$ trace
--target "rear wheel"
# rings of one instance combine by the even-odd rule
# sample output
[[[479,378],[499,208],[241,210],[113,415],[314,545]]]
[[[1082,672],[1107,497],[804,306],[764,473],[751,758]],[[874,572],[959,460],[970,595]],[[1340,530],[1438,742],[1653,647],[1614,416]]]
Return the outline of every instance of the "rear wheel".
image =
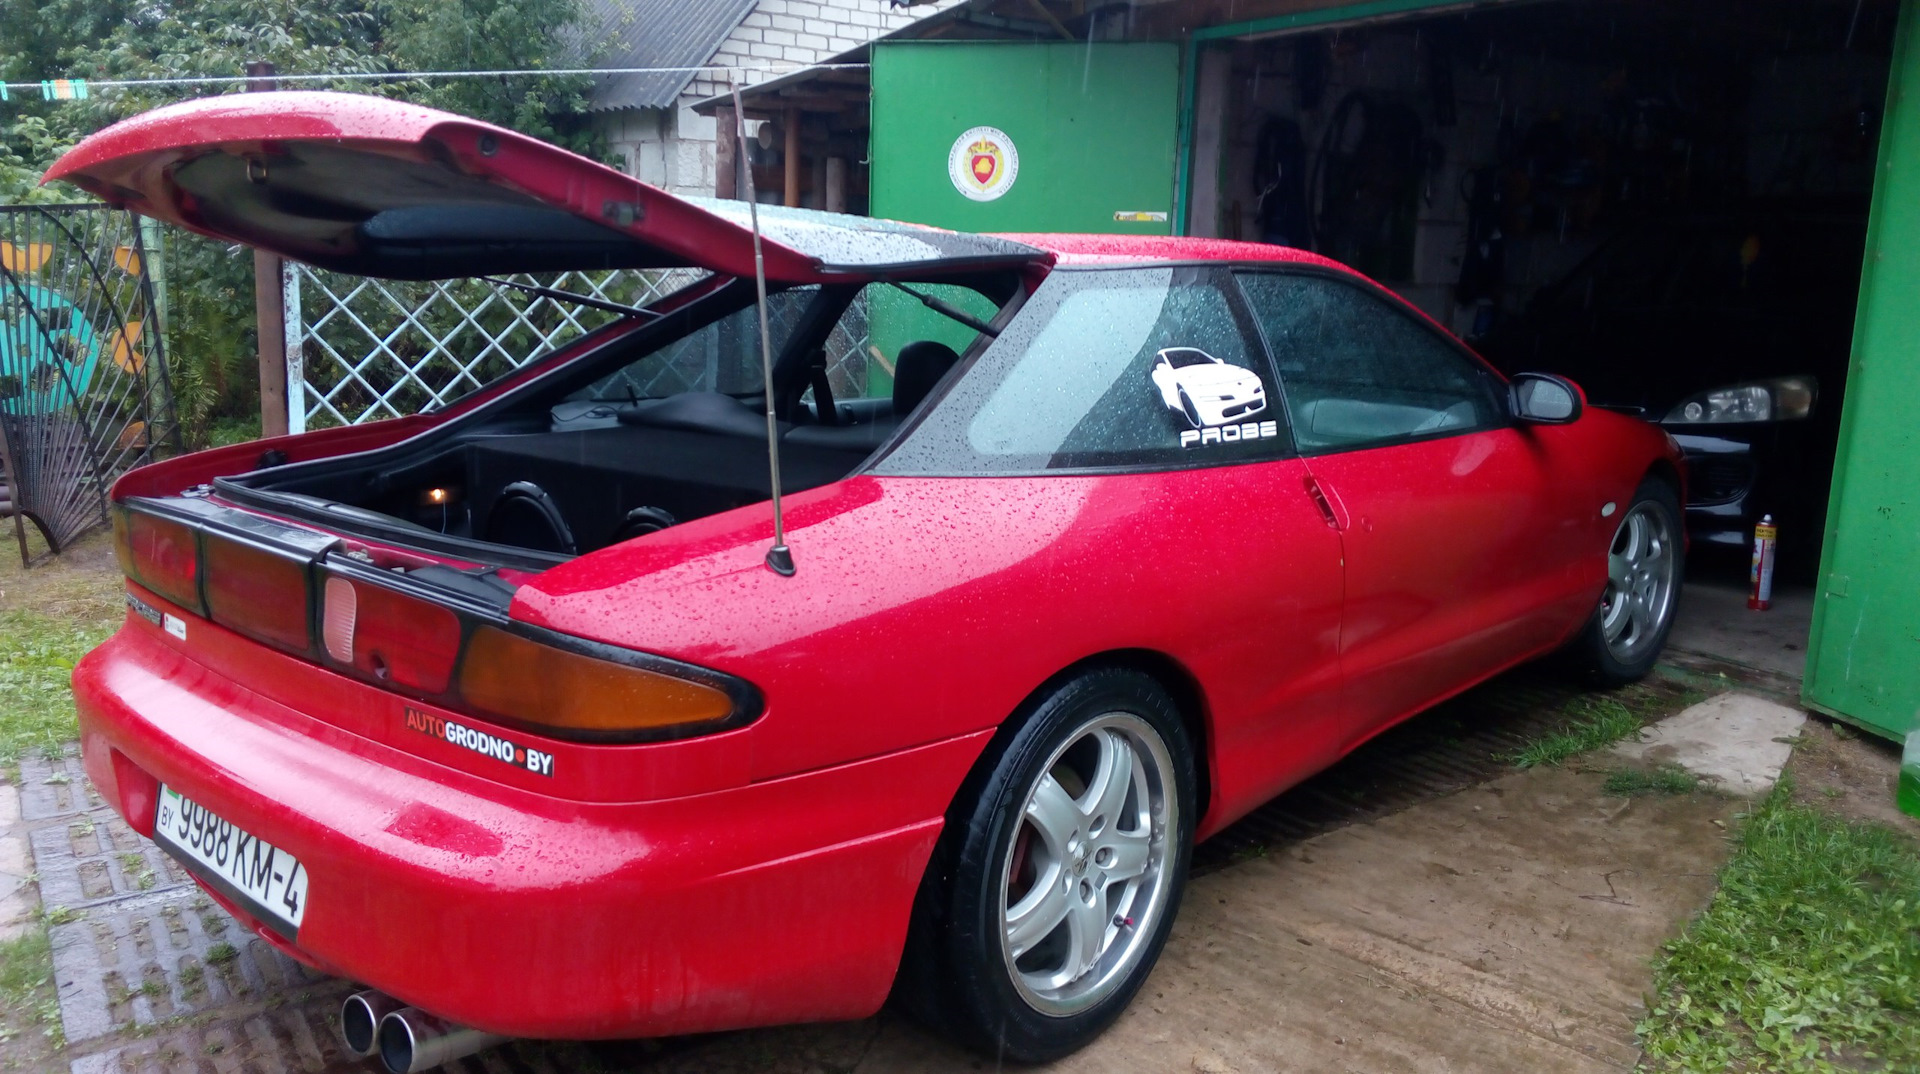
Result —
[[[1607,583],[1592,619],[1574,648],[1587,674],[1606,685],[1637,681],[1650,672],[1663,649],[1671,628],[1680,590],[1684,551],[1677,493],[1664,481],[1649,479],[1642,483],[1628,509],[1623,513],[1608,552]]]
[[[1038,1063],[1069,1053],[1097,1036],[1123,1010],[1158,959],[1184,886],[1195,813],[1192,753],[1179,713],[1164,691],[1146,675],[1118,669],[1096,671],[1069,681],[1041,701],[1017,731],[996,741],[950,815],[949,829],[920,895],[903,981],[910,1007],[990,1056]]]

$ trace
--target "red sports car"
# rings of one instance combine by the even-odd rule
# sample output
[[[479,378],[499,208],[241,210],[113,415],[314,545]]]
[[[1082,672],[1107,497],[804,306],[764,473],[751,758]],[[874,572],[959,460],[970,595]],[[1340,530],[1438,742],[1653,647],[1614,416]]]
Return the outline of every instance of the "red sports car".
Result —
[[[175,853],[225,907],[290,956],[368,985],[347,1020],[354,1046],[407,1070],[496,1034],[577,1038],[657,1035],[870,1015],[891,995],[993,1055],[1036,1061],[1077,1048],[1114,1019],[1149,974],[1179,906],[1191,846],[1393,724],[1514,664],[1568,648],[1602,680],[1646,674],[1666,638],[1683,556],[1679,452],[1653,425],[1594,409],[1558,377],[1504,378],[1398,298],[1340,265],[1300,251],[1230,241],[1056,235],[980,236],[794,209],[762,212],[768,297],[759,304],[745,203],[682,200],[547,144],[467,119],[372,97],[287,93],[230,96],[161,109],[91,136],[48,173],[141,213],[334,270],[412,280],[579,268],[704,267],[700,281],[433,412],[184,456],[128,474],[110,493],[130,615],[74,672],[88,774],[131,824]],[[770,568],[769,410],[773,413],[794,573]],[[771,398],[762,370],[761,314],[771,341]]]

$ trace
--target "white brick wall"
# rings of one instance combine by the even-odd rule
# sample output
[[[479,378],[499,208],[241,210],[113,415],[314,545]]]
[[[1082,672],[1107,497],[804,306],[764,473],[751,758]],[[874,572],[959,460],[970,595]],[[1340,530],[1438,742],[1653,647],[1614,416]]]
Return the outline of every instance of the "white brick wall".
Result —
[[[743,88],[850,50],[959,2],[948,0],[896,11],[884,0],[761,0],[732,35],[721,44],[710,62],[718,66],[735,65]],[[695,76],[672,110],[609,112],[601,122],[613,150],[639,178],[677,193],[712,195],[715,181],[715,121],[690,110],[693,103],[727,90],[725,74]]]

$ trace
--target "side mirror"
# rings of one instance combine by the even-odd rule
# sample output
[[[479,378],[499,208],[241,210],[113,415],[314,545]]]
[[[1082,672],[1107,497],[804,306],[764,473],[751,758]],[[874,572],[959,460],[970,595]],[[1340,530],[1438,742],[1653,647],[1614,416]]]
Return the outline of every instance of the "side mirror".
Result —
[[[1533,424],[1568,424],[1578,420],[1585,409],[1583,393],[1572,381],[1558,375],[1537,373],[1523,373],[1513,376],[1509,386],[1511,412],[1518,421]]]

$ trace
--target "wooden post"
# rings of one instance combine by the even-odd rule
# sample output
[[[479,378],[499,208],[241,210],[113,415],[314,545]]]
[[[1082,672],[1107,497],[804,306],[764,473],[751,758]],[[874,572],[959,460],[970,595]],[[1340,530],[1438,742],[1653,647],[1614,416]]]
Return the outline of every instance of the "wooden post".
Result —
[[[715,145],[716,157],[715,198],[732,200],[738,198],[738,173],[739,163],[736,150],[736,121],[734,108],[730,104],[717,107],[714,114],[716,134]]]
[[[798,108],[789,106],[783,115],[784,132],[784,205],[797,208],[800,204],[800,148],[799,130],[801,113]]]
[[[262,437],[285,436],[288,430],[286,347],[287,330],[283,283],[283,262],[279,256],[257,249],[254,253],[254,281]],[[277,88],[274,64],[256,61],[247,63],[248,92],[270,91]]]
[[[842,213],[847,212],[847,158],[835,156],[827,158],[825,164],[825,186],[823,206],[827,211]]]

